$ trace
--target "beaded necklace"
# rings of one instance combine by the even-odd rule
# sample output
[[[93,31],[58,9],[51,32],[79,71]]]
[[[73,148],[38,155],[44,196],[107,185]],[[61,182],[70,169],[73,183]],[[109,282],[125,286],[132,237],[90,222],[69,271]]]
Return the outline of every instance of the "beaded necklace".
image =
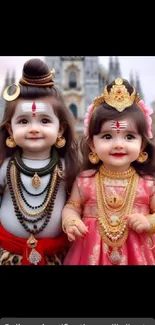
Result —
[[[26,165],[23,161],[21,155],[21,151],[18,149],[14,152],[13,157],[14,162],[18,170],[24,174],[32,177],[32,184],[36,189],[40,184],[41,180],[40,179],[41,176],[44,176],[51,173],[58,162],[59,158],[59,157],[58,153],[54,147],[53,147],[51,151],[51,159],[49,163],[44,167],[40,168],[31,168]]]
[[[60,175],[62,174],[62,163],[60,158],[57,165],[53,166],[53,172],[50,178],[50,182],[48,182],[47,193],[43,202],[43,203],[36,207],[33,207],[28,204],[29,207],[33,209],[42,207],[39,211],[35,212],[31,212],[26,210],[23,205],[21,197],[26,204],[22,191],[20,181],[21,180],[20,175],[20,169],[18,169],[19,165],[15,163],[14,157],[9,160],[7,168],[7,182],[11,197],[14,207],[15,214],[19,221],[26,231],[30,233],[30,237],[27,241],[27,246],[32,250],[28,258],[31,263],[36,264],[42,259],[41,255],[34,249],[37,245],[37,240],[34,236],[45,229],[51,218],[58,190],[61,179]],[[38,228],[36,224],[39,220],[44,220],[42,225]],[[33,229],[30,229],[26,222],[33,224]],[[24,215],[26,215],[33,217],[38,217],[36,218],[29,218]]]

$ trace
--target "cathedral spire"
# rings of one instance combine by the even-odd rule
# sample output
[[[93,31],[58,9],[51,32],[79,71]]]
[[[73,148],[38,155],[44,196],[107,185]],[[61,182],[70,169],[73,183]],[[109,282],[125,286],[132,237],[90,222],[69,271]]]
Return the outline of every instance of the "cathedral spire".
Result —
[[[138,94],[139,92],[139,94],[142,100],[143,99],[144,101],[144,98],[141,87],[140,80],[138,74],[136,74],[136,80],[135,87]]]
[[[110,83],[114,78],[114,66],[113,61],[111,55],[109,59],[109,63],[108,78],[108,83]]]
[[[120,66],[118,59],[118,57],[116,57],[115,62],[115,67],[114,72],[115,78],[121,77]]]
[[[15,82],[15,71],[12,72],[12,77],[10,79],[10,84],[16,83]]]
[[[113,74],[113,67],[114,69],[113,65],[113,61],[111,56],[110,55],[109,62],[109,75],[112,74]]]
[[[7,71],[6,74],[4,82],[2,89],[1,95],[2,95],[4,90],[8,85],[9,87],[10,82],[9,75],[9,71]]]
[[[134,86],[135,82],[134,81],[132,70],[130,73],[129,81],[132,86]]]

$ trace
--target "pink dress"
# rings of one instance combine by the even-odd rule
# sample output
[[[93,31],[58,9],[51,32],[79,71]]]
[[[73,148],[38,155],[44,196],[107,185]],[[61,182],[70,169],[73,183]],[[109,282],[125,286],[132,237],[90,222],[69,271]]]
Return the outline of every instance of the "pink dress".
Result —
[[[87,235],[83,238],[79,237],[73,242],[64,262],[64,265],[113,265],[109,259],[108,254],[109,249],[107,245],[102,239],[98,230],[97,209],[97,202],[95,186],[95,177],[87,177],[87,176],[92,174],[92,169],[81,173],[76,180],[83,205],[83,214],[82,219],[89,231]],[[126,242],[121,248],[121,261],[118,265],[155,265],[155,235],[150,236],[146,233],[138,234],[134,231],[130,229]],[[137,212],[147,216],[150,212],[149,201],[155,190],[154,181],[149,178],[143,178],[139,177],[139,180],[135,199],[133,207],[132,213]],[[124,191],[125,187],[123,180],[119,180],[116,185],[112,179],[110,184],[106,184],[106,193],[110,195],[113,189],[120,195]],[[80,177],[81,175],[86,177]]]

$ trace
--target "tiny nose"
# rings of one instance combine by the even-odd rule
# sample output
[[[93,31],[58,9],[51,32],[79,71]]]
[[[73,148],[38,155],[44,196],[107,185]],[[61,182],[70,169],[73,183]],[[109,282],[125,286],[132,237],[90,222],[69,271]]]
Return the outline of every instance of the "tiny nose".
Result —
[[[30,126],[29,132],[32,133],[39,133],[39,125],[38,127],[37,123],[32,123]]]
[[[39,131],[35,129],[32,129],[28,132],[34,134],[39,133]]]
[[[124,146],[120,144],[116,144],[114,147],[118,149],[122,149],[123,147]]]
[[[121,139],[118,139],[115,141],[114,148],[118,149],[122,149],[123,147],[123,143]]]

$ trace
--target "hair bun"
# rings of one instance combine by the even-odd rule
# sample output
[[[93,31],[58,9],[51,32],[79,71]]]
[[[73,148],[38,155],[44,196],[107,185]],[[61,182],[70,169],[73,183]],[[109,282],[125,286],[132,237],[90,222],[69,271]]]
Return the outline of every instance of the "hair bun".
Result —
[[[50,71],[47,65],[44,61],[41,60],[36,58],[37,59],[32,59],[26,62],[23,67],[23,77],[29,78],[32,79],[39,78],[48,75]]]
[[[43,61],[39,59],[33,59],[29,60],[24,64],[22,73],[22,77],[19,82],[20,84],[28,86],[34,86],[45,87],[54,86],[53,76],[55,72],[55,70],[50,71],[46,63]]]

